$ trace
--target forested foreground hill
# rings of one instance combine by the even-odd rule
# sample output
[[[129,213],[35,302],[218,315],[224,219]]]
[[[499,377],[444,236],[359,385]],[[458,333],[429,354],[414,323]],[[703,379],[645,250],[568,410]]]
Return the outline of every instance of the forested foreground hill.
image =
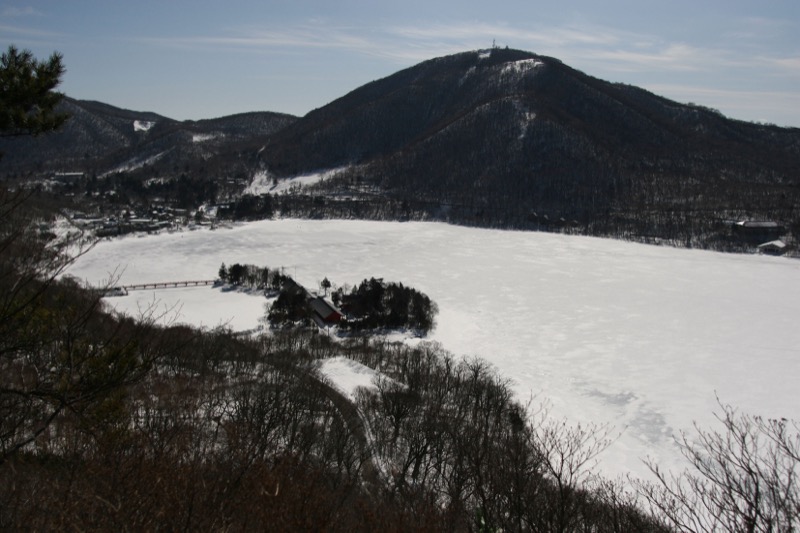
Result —
[[[0,528],[12,530],[215,529],[303,531],[571,531],[668,532],[695,521],[702,531],[736,531],[752,522],[778,525],[777,532],[797,525],[796,442],[786,423],[731,417],[730,433],[709,433],[713,463],[700,463],[699,486],[675,499],[671,486],[606,480],[592,473],[592,459],[606,446],[607,428],[573,426],[514,400],[507,383],[480,360],[457,360],[434,345],[411,347],[359,339],[333,344],[327,336],[294,330],[247,341],[222,331],[202,332],[183,327],[160,328],[146,323],[119,322],[96,309],[78,326],[72,319],[90,304],[74,286],[51,286],[48,296],[68,296],[74,303],[62,320],[75,340],[98,339],[97,328],[103,328],[103,362],[113,361],[120,352],[127,357],[105,369],[77,356],[68,381],[60,374],[31,386],[12,379],[4,359],[2,455],[0,461]],[[349,399],[317,373],[318,362],[344,355],[355,363],[383,369],[376,384]],[[41,342],[35,361],[46,361],[64,339],[52,333]],[[733,498],[721,504],[730,513],[709,517],[703,506],[714,502],[721,491]],[[717,468],[726,470],[726,479],[717,478]],[[758,490],[775,491],[762,500]],[[787,448],[769,444],[772,437]]]

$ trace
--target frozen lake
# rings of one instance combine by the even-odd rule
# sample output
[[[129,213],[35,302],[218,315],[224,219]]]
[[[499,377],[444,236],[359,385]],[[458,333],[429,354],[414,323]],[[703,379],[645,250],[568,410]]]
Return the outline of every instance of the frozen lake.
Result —
[[[68,273],[97,284],[117,271],[120,284],[215,278],[221,262],[286,268],[287,273],[312,290],[325,277],[336,284],[354,284],[372,276],[409,285],[428,294],[439,305],[438,325],[430,337],[457,355],[481,356],[512,380],[522,402],[534,396],[550,401],[552,413],[575,423],[610,423],[621,435],[601,457],[601,470],[608,475],[647,473],[641,459],[649,455],[668,469],[683,465],[672,436],[696,422],[705,427],[714,426],[715,397],[749,413],[772,417],[800,418],[800,327],[800,261],[783,258],[726,254],[643,245],[611,240],[553,234],[474,229],[435,223],[279,220],[252,223],[228,229],[206,230],[104,241],[75,264]],[[223,322],[238,330],[256,328],[264,312],[264,298],[205,287],[136,292],[108,301],[131,313],[155,302],[179,321],[212,327]]]

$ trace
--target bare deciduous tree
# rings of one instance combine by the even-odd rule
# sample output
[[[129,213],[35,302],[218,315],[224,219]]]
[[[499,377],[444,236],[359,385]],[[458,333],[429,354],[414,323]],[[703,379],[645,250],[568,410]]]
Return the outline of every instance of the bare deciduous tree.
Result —
[[[708,430],[697,427],[694,439],[684,433],[678,443],[691,468],[678,475],[667,474],[651,461],[648,466],[656,476],[657,483],[638,482],[638,488],[649,503],[652,511],[682,531],[699,532],[715,531],[750,532],[781,532],[796,531],[800,524],[800,435],[797,424],[784,419],[776,420],[755,417],[739,412],[730,406],[721,404],[722,413],[716,416],[722,425],[722,430]]]

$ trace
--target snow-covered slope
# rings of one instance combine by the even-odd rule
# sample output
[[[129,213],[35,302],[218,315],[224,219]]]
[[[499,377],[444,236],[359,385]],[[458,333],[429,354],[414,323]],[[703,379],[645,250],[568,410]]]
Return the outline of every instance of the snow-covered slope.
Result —
[[[551,412],[575,422],[611,423],[622,434],[601,457],[604,473],[647,475],[641,459],[649,455],[669,469],[683,464],[672,439],[681,430],[691,431],[692,421],[709,428],[714,422],[715,396],[748,412],[769,417],[800,418],[800,327],[800,261],[783,258],[721,254],[555,234],[482,230],[431,223],[278,220],[258,222],[225,230],[189,232],[102,242],[73,266],[71,274],[97,282],[117,268],[124,269],[119,283],[213,278],[222,261],[284,267],[304,285],[314,287],[325,277],[334,282],[353,284],[371,276],[402,282],[430,295],[439,305],[438,326],[430,337],[458,355],[477,355],[491,361],[513,384],[522,402],[534,395],[551,403]],[[229,319],[234,307],[216,305],[226,298],[252,298],[253,306],[238,306],[236,322],[238,329],[256,328],[263,306],[263,298],[221,293],[218,289],[204,288],[155,293],[164,306],[178,297],[195,310],[191,319],[209,325]],[[154,293],[132,293],[129,297],[112,299],[119,308],[137,311],[137,298],[153,301]]]
[[[375,380],[379,378],[380,374],[374,370],[344,356],[339,356],[321,361],[318,369],[321,375],[325,377],[336,389],[351,400],[355,400],[358,389],[362,388],[371,389],[376,388],[375,384]]]
[[[265,171],[257,172],[254,176],[250,185],[244,190],[244,194],[258,195],[265,194],[275,194],[295,190],[300,190],[304,187],[312,186],[323,181],[334,177],[348,167],[340,168],[297,176],[278,180]]]

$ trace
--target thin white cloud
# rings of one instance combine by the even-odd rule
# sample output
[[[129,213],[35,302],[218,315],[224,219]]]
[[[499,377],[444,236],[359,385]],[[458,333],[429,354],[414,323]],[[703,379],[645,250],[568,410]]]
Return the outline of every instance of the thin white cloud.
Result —
[[[489,40],[513,42],[530,42],[546,45],[561,46],[570,44],[591,45],[609,45],[619,42],[620,37],[611,32],[599,29],[589,30],[570,26],[550,28],[532,29],[519,28],[504,24],[472,23],[462,23],[416,26],[390,27],[386,31],[390,34],[406,39],[419,40],[445,40],[464,39],[472,41],[479,40],[485,41]]]
[[[184,37],[148,37],[139,40],[153,44],[185,48],[199,48],[224,46],[239,49],[300,48],[332,48],[349,50],[365,54],[402,60],[434,57],[445,53],[490,47],[493,41],[500,45],[507,45],[522,48],[533,44],[535,48],[558,46],[608,46],[621,41],[619,36],[606,30],[586,31],[580,28],[568,27],[532,31],[501,24],[473,23],[405,26],[366,29],[359,27],[333,27],[322,24],[302,25],[287,29],[261,30],[244,29],[227,35]]]
[[[66,35],[61,33],[18,26],[4,25],[0,25],[0,41],[4,38],[18,40],[22,40],[22,42],[34,42],[49,41],[62,38]],[[9,34],[5,37],[3,34]]]
[[[583,51],[579,56],[600,62],[606,70],[613,72],[708,72],[744,70],[782,76],[797,76],[800,72],[800,57],[765,56],[761,54],[749,53],[733,49],[707,48],[692,46],[685,43],[674,43],[665,46],[640,49],[599,49]],[[567,61],[572,51],[567,51],[563,60]]]
[[[27,17],[36,16],[41,16],[44,14],[42,12],[30,6],[23,7],[9,6],[5,6],[0,11],[0,16],[11,18]]]
[[[431,50],[450,49],[454,43],[462,50],[486,47],[493,41],[502,46],[506,45],[557,57],[568,63],[593,61],[602,63],[605,70],[618,72],[661,71],[691,71],[706,70],[711,66],[746,66],[746,60],[726,50],[703,48],[680,42],[666,42],[655,36],[593,25],[571,25],[559,27],[522,28],[501,24],[473,23],[456,23],[454,24],[388,28],[385,33],[395,37],[404,47],[411,43],[424,43],[430,58]]]
[[[770,57],[729,49],[699,46],[683,42],[669,42],[657,36],[594,25],[566,25],[558,27],[524,28],[510,24],[467,21],[443,24],[436,23],[368,28],[330,25],[321,20],[310,23],[281,29],[243,28],[220,35],[185,37],[146,38],[140,40],[151,44],[189,49],[225,48],[263,53],[294,53],[304,49],[337,50],[386,59],[400,65],[408,65],[434,57],[469,50],[488,48],[492,43],[554,56],[572,65],[585,65],[591,61],[601,70],[607,72],[712,72],[721,68],[769,68],[783,75],[795,75],[800,68],[800,57]],[[767,27],[775,21],[763,20],[760,25]]]
[[[432,24],[380,27],[371,28],[331,26],[321,23],[310,24],[278,29],[240,29],[225,35],[182,37],[154,37],[138,39],[151,44],[186,49],[226,48],[264,53],[293,53],[305,49],[334,49],[388,60],[398,65],[407,66],[433,57],[490,47],[494,43],[558,56],[561,51],[575,48],[588,49],[604,48],[627,41],[640,43],[645,39],[641,36],[621,35],[604,28],[587,29],[576,27],[546,28],[533,30],[514,27],[510,25],[475,22],[448,24]]]
[[[723,63],[730,64],[724,53],[715,50],[701,49],[682,43],[675,43],[660,47],[652,47],[648,49],[624,49],[620,48],[604,50],[597,50],[586,52],[586,57],[603,62],[608,70],[621,72],[644,71],[651,71],[655,70],[664,71],[697,71],[707,69],[709,64],[719,65]]]
[[[795,57],[773,58],[763,58],[763,61],[783,71],[787,74],[791,74],[796,75],[800,74],[800,56]]]
[[[791,92],[775,91],[750,91],[719,89],[688,85],[674,84],[654,84],[649,86],[650,88],[665,92],[687,94],[694,94],[716,98],[737,99],[743,101],[754,101],[766,97],[781,99],[794,98],[800,103],[800,94]]]
[[[267,51],[283,48],[332,48],[356,50],[369,48],[371,43],[358,35],[357,28],[336,28],[309,26],[298,26],[288,30],[244,30],[232,35],[222,36],[170,37],[142,38],[141,41],[164,46],[187,48],[227,47],[237,49],[245,49]]]
[[[680,102],[694,102],[718,108],[727,115],[735,118],[742,116],[758,117],[759,113],[763,116],[754,120],[780,123],[782,119],[774,117],[786,116],[787,112],[800,108],[800,93],[785,91],[776,91],[734,90],[675,84],[649,84],[644,88]]]
[[[760,17],[746,17],[740,19],[733,24],[733,28],[725,33],[726,39],[733,39],[761,41],[766,37],[771,37],[777,34],[796,31],[796,22],[788,19],[779,19]]]

